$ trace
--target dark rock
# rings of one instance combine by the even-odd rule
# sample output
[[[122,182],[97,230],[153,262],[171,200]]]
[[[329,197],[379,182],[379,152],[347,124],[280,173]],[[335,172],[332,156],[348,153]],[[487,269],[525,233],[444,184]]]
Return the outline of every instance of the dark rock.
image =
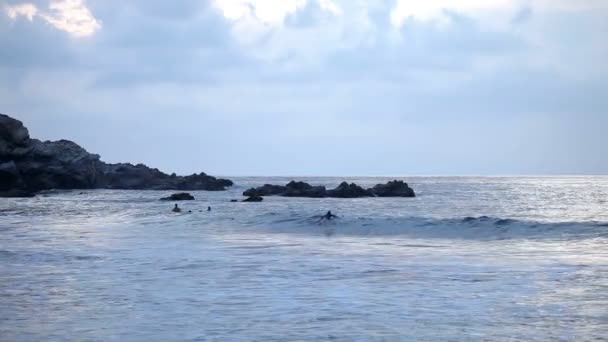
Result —
[[[342,182],[337,188],[328,191],[328,197],[345,198],[373,197],[375,195],[370,191],[362,188],[354,183],[349,184],[346,182]]]
[[[176,193],[166,197],[162,198],[159,200],[166,201],[176,201],[193,200],[195,199],[191,194],[187,193]]]
[[[288,197],[303,197],[318,198],[322,198],[327,196],[327,192],[325,186],[312,186],[309,188],[304,189],[300,188],[292,188],[288,187],[285,192],[281,194],[281,196]]]
[[[277,195],[287,197],[302,197],[321,198],[325,197],[346,198],[375,197],[373,196],[386,197],[415,197],[414,191],[405,182],[396,180],[383,184],[379,184],[370,189],[365,189],[358,185],[353,183],[342,182],[339,186],[332,190],[328,190],[323,186],[313,186],[307,183],[299,181],[291,181],[285,186],[266,184],[260,187],[249,189],[242,194],[245,196],[268,196]]]
[[[326,197],[326,190],[324,186],[313,186],[307,183],[299,181],[300,182],[292,181],[286,185],[286,190],[280,195],[287,197],[308,197],[319,198]]]
[[[247,190],[243,192],[243,196],[266,196],[279,195],[283,193],[288,189],[286,188],[288,187],[275,185],[266,184],[262,186],[257,188],[252,188]]]
[[[15,189],[11,189],[13,190],[4,191],[0,191],[0,198],[21,198],[34,197],[37,195],[33,192],[32,192],[25,190]]]
[[[16,165],[13,161],[7,161],[9,162],[0,163],[0,191],[9,191],[7,190],[18,188],[22,186],[21,181],[20,175]]]
[[[21,190],[28,193],[51,189],[89,189],[93,188],[155,190],[205,190],[216,191],[223,190],[233,185],[232,181],[225,179],[218,179],[203,173],[186,176],[169,175],[141,164],[108,164],[101,161],[99,155],[89,153],[77,144],[68,140],[50,141],[42,142],[36,139],[30,139],[28,131],[21,122],[6,115],[0,114],[0,193],[19,193],[12,190]]]
[[[368,190],[379,197],[415,197],[415,193],[413,189],[409,187],[407,183],[399,180],[388,181],[386,184],[379,184]]]
[[[263,201],[263,197],[257,196],[251,196],[241,202],[261,202]]]
[[[13,150],[17,148],[26,148],[30,139],[28,130],[24,126],[22,122],[0,113],[0,158],[4,158],[11,155]]]
[[[299,181],[291,181],[285,186],[266,184],[260,187],[246,190],[243,194],[245,196],[270,196],[277,195],[287,197],[310,197],[319,198],[326,197],[326,189],[322,186],[313,186],[307,183]]]

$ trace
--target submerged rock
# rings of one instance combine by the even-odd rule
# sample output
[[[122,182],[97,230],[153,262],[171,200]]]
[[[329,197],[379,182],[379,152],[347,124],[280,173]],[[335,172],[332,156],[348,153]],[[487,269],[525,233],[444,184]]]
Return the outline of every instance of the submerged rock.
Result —
[[[195,199],[191,194],[187,193],[176,193],[166,197],[162,198],[159,200],[166,201],[178,201],[193,200]]]
[[[21,193],[26,194],[51,189],[91,189],[95,188],[153,190],[205,190],[216,191],[223,190],[233,185],[232,180],[220,179],[202,173],[185,176],[170,175],[142,164],[109,164],[101,161],[99,155],[89,153],[79,145],[69,140],[49,141],[43,142],[29,137],[29,132],[22,122],[0,113],[0,197]]]
[[[241,202],[261,202],[263,201],[263,197],[257,196],[251,196]]]

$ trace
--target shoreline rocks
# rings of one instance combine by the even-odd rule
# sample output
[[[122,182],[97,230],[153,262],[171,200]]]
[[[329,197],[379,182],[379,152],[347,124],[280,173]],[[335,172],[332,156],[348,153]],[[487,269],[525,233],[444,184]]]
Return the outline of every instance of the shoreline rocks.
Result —
[[[294,197],[324,198],[328,197],[333,198],[351,198],[374,197],[416,197],[415,192],[408,184],[400,180],[394,180],[383,184],[378,184],[371,188],[365,189],[354,183],[343,182],[334,189],[328,190],[323,186],[313,186],[304,182],[291,181],[286,186],[266,184],[260,187],[249,189],[242,193],[245,196],[271,196]]]
[[[0,113],[0,197],[26,197],[43,190],[56,189],[112,189],[135,190],[198,190],[221,191],[233,185],[232,181],[218,178],[202,173],[185,176],[170,175],[142,164],[133,165],[129,163],[111,164],[101,161],[99,155],[90,153],[77,144],[69,140],[49,141],[42,141],[30,138],[27,128],[18,120]]]

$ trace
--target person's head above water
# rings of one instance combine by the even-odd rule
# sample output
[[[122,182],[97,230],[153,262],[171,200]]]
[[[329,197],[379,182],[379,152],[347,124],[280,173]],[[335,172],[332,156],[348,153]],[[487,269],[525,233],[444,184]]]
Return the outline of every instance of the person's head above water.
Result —
[[[208,205],[207,211],[211,211],[211,207],[209,206]]]

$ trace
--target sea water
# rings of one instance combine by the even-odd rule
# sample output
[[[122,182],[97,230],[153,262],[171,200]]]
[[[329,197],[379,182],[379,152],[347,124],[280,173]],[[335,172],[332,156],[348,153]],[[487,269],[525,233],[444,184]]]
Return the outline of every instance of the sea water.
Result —
[[[236,178],[234,188],[224,192],[191,191],[197,200],[180,203],[182,213],[171,212],[174,203],[158,201],[170,191],[113,191],[105,190],[53,191],[29,199],[0,199],[0,341],[341,341],[464,340],[587,341],[608,338],[608,177],[602,176],[571,177],[402,177],[417,191],[417,198],[318,199],[266,197],[262,203],[232,203],[246,188],[266,183],[284,184],[292,178]],[[366,186],[387,182],[389,178],[301,178],[296,179],[333,188],[345,179]],[[339,219],[320,223],[318,217],[330,209]]]

